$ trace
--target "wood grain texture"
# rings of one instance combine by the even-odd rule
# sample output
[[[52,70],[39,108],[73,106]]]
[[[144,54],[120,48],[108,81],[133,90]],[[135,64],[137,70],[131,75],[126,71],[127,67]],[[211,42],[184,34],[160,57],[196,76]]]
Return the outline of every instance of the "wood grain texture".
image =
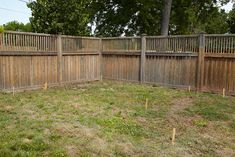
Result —
[[[49,86],[60,85],[66,83],[73,83],[83,81],[94,81],[100,79],[100,64],[99,50],[100,39],[96,38],[89,38],[54,35],[28,33],[12,32],[6,32],[0,35],[0,90],[25,89],[31,89],[37,87],[42,87],[46,82]]]
[[[0,56],[0,69],[1,73],[0,78],[1,89],[11,89],[14,87],[15,89],[20,88],[24,88],[38,86],[44,84],[46,81],[49,85],[58,83],[57,82],[57,57],[55,56]]]
[[[102,64],[103,78],[106,79],[128,81],[132,81],[136,82],[140,80],[140,56],[135,56],[117,55],[103,55]]]
[[[179,86],[186,87],[190,86],[194,88],[196,87],[195,81],[196,75],[196,71],[197,57],[185,57],[179,56],[181,57],[169,56],[147,56],[146,61],[146,70],[145,79],[146,83],[148,83],[164,85],[171,86],[169,85],[175,86]]]
[[[112,37],[106,38],[63,36],[53,35],[16,32],[5,32],[0,35],[0,90],[25,89],[30,89],[36,87],[41,87],[46,83],[50,86],[87,81],[92,81],[104,79],[138,82],[163,85],[173,87],[183,87],[221,93],[224,90],[228,94],[235,94],[235,34],[223,35],[209,35],[205,34],[197,35],[169,36],[147,36],[143,38],[139,37]]]
[[[62,82],[64,83],[75,82],[86,81],[99,80],[100,78],[100,62],[99,55],[79,55],[75,56],[63,56],[62,75],[63,77]]]

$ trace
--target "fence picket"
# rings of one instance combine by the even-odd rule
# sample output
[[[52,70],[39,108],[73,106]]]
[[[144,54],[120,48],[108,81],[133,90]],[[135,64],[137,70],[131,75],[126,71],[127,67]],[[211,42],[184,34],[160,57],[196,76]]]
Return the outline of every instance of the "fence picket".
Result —
[[[182,87],[204,91],[221,92],[223,87],[229,93],[235,93],[235,34],[230,34],[220,35],[216,34],[204,35],[201,41],[202,35],[159,36],[133,37],[111,37],[107,38],[83,37],[68,36],[62,35],[59,43],[58,36],[54,35],[6,31],[0,35],[0,61],[1,59],[0,76],[0,87],[4,89],[12,88],[12,79],[17,89],[25,89],[40,86],[45,83],[45,79],[51,85],[84,81],[102,79],[102,75],[104,79],[121,80],[164,85],[167,86]],[[11,73],[11,80],[8,79]],[[15,72],[12,74],[13,68]]]

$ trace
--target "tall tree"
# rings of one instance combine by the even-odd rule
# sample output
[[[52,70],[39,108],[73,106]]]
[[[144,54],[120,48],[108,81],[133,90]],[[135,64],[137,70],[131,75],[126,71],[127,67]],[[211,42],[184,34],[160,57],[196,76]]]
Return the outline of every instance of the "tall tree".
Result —
[[[232,0],[188,0],[143,0],[93,0],[90,7],[94,10],[93,14],[92,25],[96,28],[94,33],[97,35],[109,36],[132,35],[139,35],[143,33],[150,35],[158,35],[162,32],[163,35],[172,34],[190,34],[197,33],[201,31],[206,31],[210,33],[224,33],[227,31],[227,27],[226,20],[221,20],[226,18],[226,14],[220,10],[218,3],[223,5],[227,3]],[[169,22],[169,32],[167,25]],[[164,5],[167,8],[163,10]],[[163,5],[163,1],[167,4]],[[169,4],[172,1],[172,5]],[[217,20],[213,20],[214,17]]]
[[[229,27],[229,32],[231,33],[235,33],[235,0],[233,0],[233,8],[229,13],[228,18],[228,22],[227,20]]]
[[[31,21],[33,31],[37,32],[50,33],[57,34],[55,33],[60,33],[70,35],[89,35],[90,33],[90,29],[88,25],[90,21],[90,14],[87,9],[90,2],[89,0],[36,0],[28,4],[28,6],[32,11],[32,16],[30,19],[30,23]]]
[[[17,31],[26,32],[30,32],[32,31],[31,26],[31,24],[29,23],[26,24],[18,22],[19,21],[12,21],[10,22],[9,22],[3,25],[4,29],[4,30]]]
[[[200,31],[204,31],[209,34],[221,34],[228,33],[229,31],[229,26],[227,22],[228,14],[224,11],[226,10],[220,10],[217,8],[215,8],[213,12],[213,9],[210,14],[206,17],[207,21],[204,23],[199,24],[201,25],[199,32]]]
[[[231,0],[173,0],[78,0],[36,0],[28,4],[32,11],[32,18],[30,19],[33,31],[37,32],[52,33],[57,33],[62,32],[63,34],[76,35],[89,35],[91,32],[91,25],[94,30],[94,35],[111,36],[119,36],[124,35],[128,36],[133,35],[138,35],[145,33],[149,35],[170,34],[188,34],[197,33],[201,31],[206,31],[210,33],[225,33],[227,30],[227,23],[222,20],[227,18],[225,13],[218,8],[218,3],[225,4]]]
[[[194,34],[203,31],[210,33],[224,33],[227,31],[226,20],[226,14],[224,11],[220,11],[220,7],[219,9],[218,4],[219,3],[222,5],[228,4],[229,0],[206,0],[202,1],[188,0],[174,0],[172,4],[172,11],[170,25],[170,33],[173,34]],[[211,27],[213,26],[214,28]]]
[[[171,12],[172,0],[162,0],[164,1],[164,5],[162,13],[162,17],[161,28],[161,35],[165,35],[164,36],[168,35],[169,31],[169,27],[170,17]]]
[[[128,36],[133,35],[139,35],[145,33],[151,35],[155,35],[159,34],[160,27],[161,5],[161,0],[93,0],[91,7],[93,10],[93,16],[92,23],[95,28],[95,35],[112,36],[117,36],[124,35]]]
[[[230,34],[231,33],[235,33],[235,6],[229,13],[228,21],[229,29]]]

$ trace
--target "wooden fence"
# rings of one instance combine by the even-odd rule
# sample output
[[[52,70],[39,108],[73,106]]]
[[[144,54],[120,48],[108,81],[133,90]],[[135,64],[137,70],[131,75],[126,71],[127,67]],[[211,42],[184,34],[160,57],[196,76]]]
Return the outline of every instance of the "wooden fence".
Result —
[[[0,35],[0,90],[13,90],[28,89],[41,87],[45,84],[51,86],[68,83],[72,83],[84,81],[89,81],[100,80],[100,38],[95,38],[73,37],[68,36],[39,34],[12,32],[6,32]]]
[[[114,80],[131,81],[145,83],[155,84],[173,87],[181,87],[194,89],[200,91],[219,92],[226,91],[227,94],[235,95],[235,35],[211,35],[202,34],[198,35],[176,36],[161,37],[157,36],[146,36],[130,38],[106,38],[102,39],[102,51],[103,59],[102,64],[103,78]]]
[[[219,92],[226,91],[227,94],[235,94],[235,35],[209,35],[205,34],[181,36],[169,36],[165,37],[159,36],[123,37],[100,38],[67,36],[12,32],[6,32],[0,35],[0,90],[24,89],[40,87],[45,83],[49,85],[55,85],[85,81],[91,81],[104,79],[125,81],[155,84],[173,87],[181,87],[195,89],[199,91],[204,91]]]

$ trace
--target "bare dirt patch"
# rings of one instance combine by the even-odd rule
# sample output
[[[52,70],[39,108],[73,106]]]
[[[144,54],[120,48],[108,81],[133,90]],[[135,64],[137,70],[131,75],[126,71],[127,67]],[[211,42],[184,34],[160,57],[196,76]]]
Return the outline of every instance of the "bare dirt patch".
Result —
[[[5,104],[0,104],[0,109],[6,111],[10,111],[14,110],[14,106],[12,105],[5,105],[7,104],[3,105]]]
[[[193,103],[194,99],[190,97],[186,97],[182,98],[174,100],[173,101],[171,104],[172,104],[170,107],[169,115],[172,115],[178,112],[182,111],[187,108],[193,105]]]
[[[78,156],[77,151],[78,150],[76,146],[70,145],[69,146],[65,146],[67,147],[65,148],[67,153],[68,153],[69,156],[74,157]]]

